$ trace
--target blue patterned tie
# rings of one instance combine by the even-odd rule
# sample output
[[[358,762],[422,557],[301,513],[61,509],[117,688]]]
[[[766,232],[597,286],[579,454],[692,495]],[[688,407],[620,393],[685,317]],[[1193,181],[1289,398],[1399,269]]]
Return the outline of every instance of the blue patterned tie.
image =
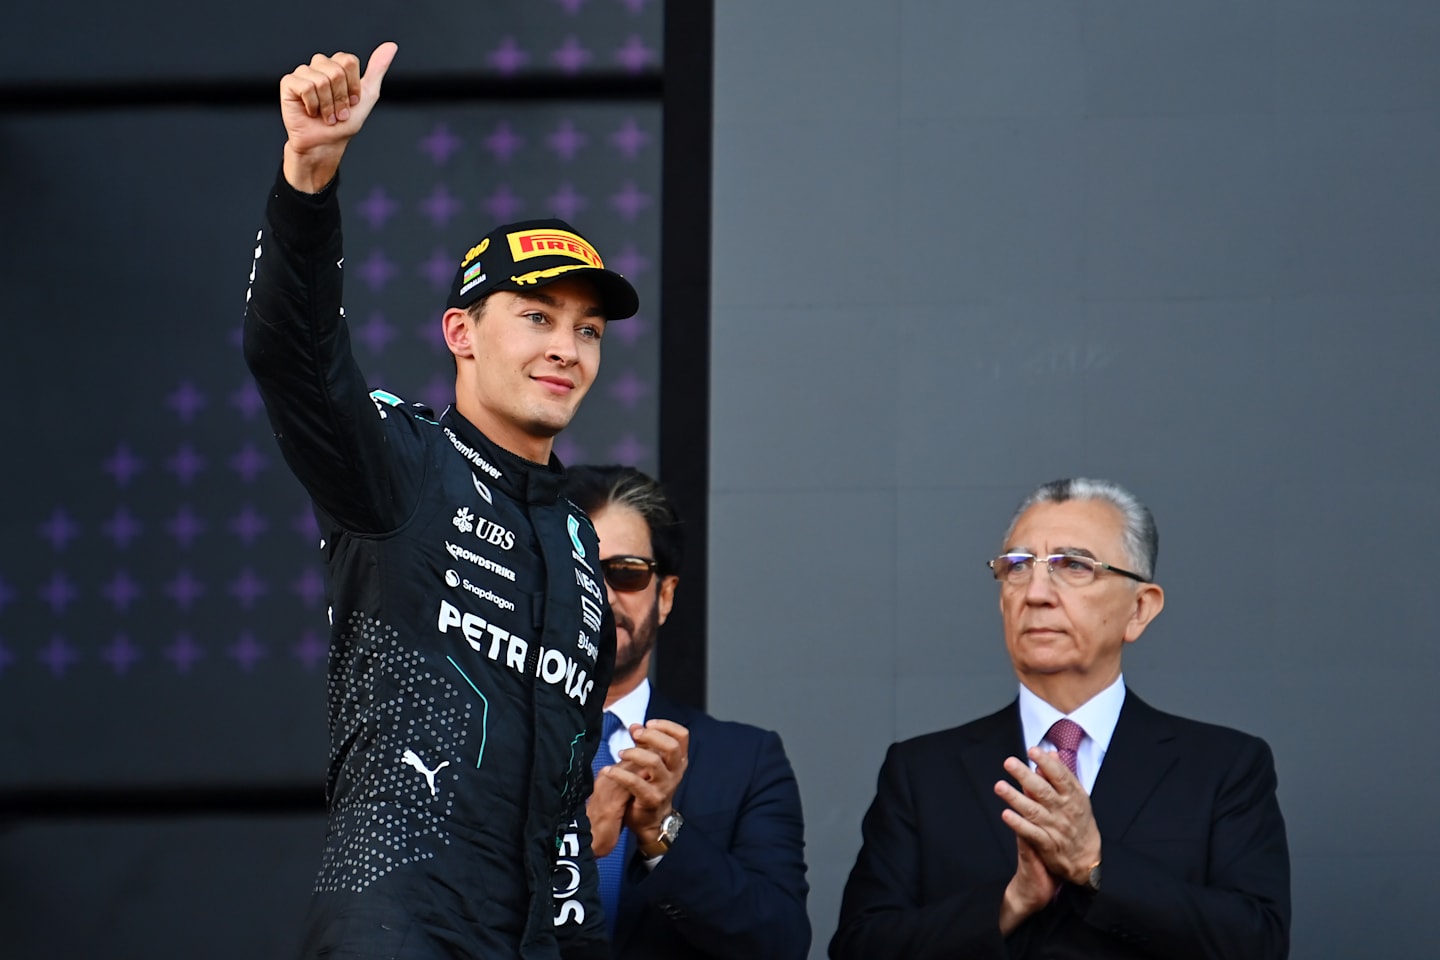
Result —
[[[614,937],[622,876],[629,839],[629,831],[622,828],[616,845],[608,856],[596,859],[599,873],[599,890],[609,935]],[[592,774],[597,775],[602,768],[616,762],[609,745],[611,737],[623,726],[620,718],[612,712],[605,712],[601,740],[592,763]]]

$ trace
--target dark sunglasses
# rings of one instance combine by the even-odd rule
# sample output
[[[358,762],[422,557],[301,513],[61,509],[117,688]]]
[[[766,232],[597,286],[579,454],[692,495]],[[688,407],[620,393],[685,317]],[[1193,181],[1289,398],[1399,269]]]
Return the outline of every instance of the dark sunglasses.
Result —
[[[635,592],[647,589],[658,566],[656,560],[635,556],[615,556],[600,561],[605,580],[611,588],[619,592]]]

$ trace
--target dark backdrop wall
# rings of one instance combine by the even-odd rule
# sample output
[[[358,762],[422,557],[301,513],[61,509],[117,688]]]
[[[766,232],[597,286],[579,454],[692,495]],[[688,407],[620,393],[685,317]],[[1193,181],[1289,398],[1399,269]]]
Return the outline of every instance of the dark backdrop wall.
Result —
[[[373,386],[442,407],[453,399],[453,367],[439,340],[439,317],[457,259],[493,223],[556,214],[580,226],[636,284],[646,309],[608,332],[602,373],[582,415],[556,448],[564,461],[628,461],[658,470],[661,4],[642,0],[573,0],[564,3],[408,4],[403,15],[375,10],[214,9],[164,2],[123,9],[92,3],[19,8],[0,15],[13,54],[0,68],[0,206],[4,211],[4,332],[0,376],[13,403],[0,486],[0,907],[8,957],[284,956],[290,953],[323,840],[325,614],[314,524],[304,494],[282,465],[237,345],[253,243],[283,142],[275,96],[279,76],[318,50],[368,52],[387,38],[402,46],[381,104],[345,161],[342,192],[350,269],[346,303],[358,356]]]
[[[1440,534],[1437,362],[1440,358],[1440,7],[1429,0],[1238,0],[1234,2],[907,0],[734,0],[716,8],[710,700],[714,712],[779,728],[795,763],[806,808],[816,958],[823,955],[886,745],[893,741],[997,710],[1016,695],[987,568],[1013,506],[1028,487],[1063,474],[1108,475],[1132,487],[1158,514],[1166,611],[1126,656],[1126,680],[1152,704],[1262,734],[1274,746],[1293,851],[1296,959],[1435,955],[1429,916],[1440,830],[1427,808],[1440,780],[1426,748],[1440,718],[1433,579],[1422,553]]]

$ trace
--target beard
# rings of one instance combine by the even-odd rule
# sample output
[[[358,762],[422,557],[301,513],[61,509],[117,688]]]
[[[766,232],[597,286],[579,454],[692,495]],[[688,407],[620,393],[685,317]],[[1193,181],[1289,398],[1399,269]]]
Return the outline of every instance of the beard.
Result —
[[[622,649],[617,645],[616,657],[612,684],[631,679],[642,666],[653,648],[659,617],[659,598],[657,593],[654,604],[638,625],[627,616],[613,609],[617,630],[624,629],[630,637],[629,644]]]

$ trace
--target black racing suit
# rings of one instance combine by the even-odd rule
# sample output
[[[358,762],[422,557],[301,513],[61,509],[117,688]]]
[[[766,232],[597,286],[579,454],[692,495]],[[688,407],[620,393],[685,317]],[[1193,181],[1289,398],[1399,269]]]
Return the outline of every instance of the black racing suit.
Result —
[[[598,540],[585,514],[559,495],[564,473],[556,459],[541,467],[498,448],[452,409],[437,418],[429,409],[368,388],[353,358],[341,304],[343,256],[336,184],[313,196],[293,191],[279,178],[255,250],[243,344],[283,456],[313,500],[321,532],[330,612],[328,829],[306,931],[304,957],[541,958],[608,956],[584,809],[614,655],[614,630],[598,565]]]

